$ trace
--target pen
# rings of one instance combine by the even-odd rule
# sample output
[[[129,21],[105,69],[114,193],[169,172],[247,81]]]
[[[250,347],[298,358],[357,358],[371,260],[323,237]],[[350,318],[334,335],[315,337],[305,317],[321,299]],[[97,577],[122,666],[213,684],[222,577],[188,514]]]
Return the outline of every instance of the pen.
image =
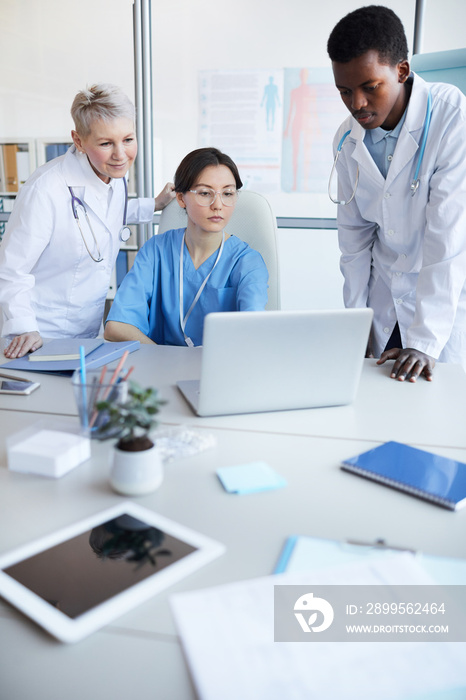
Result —
[[[416,550],[411,548],[400,546],[388,545],[384,539],[380,538],[372,542],[363,541],[350,539],[346,540],[346,543],[351,545],[360,546],[370,547],[382,549],[387,549],[391,550],[409,552],[415,554]]]
[[[103,400],[106,400],[111,390],[111,389],[117,378],[119,373],[121,370],[129,354],[129,350],[126,350],[120,360],[111,378],[108,386],[103,397]]]
[[[102,369],[99,379],[97,391],[93,403],[94,409],[91,418],[90,422],[89,427],[92,428],[98,415],[98,411],[95,407],[96,402],[97,404],[99,394],[107,371],[107,366],[105,365]]]
[[[29,382],[32,380],[26,379],[28,378],[2,373],[0,373],[0,377],[2,377],[8,379],[18,381]]]
[[[86,379],[85,356],[85,351],[83,346],[81,344],[80,349],[80,364],[81,382],[82,390],[83,412],[83,427],[86,428],[88,427],[88,413],[87,402]]]
[[[134,370],[134,366],[131,366],[128,370],[126,374],[123,378],[123,381],[127,381],[129,377],[133,371]]]
[[[92,379],[92,383],[89,397],[87,411],[88,409],[88,415],[90,415],[91,410],[96,403],[97,395],[99,391],[99,387],[97,378],[95,375]]]

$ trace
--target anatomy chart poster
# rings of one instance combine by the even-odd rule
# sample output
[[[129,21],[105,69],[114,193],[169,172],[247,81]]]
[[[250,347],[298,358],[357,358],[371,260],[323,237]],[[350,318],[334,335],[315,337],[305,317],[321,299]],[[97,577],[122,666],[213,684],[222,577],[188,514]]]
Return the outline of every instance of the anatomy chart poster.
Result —
[[[200,146],[214,146],[231,156],[238,166],[245,187],[258,192],[271,192],[280,190],[283,122],[283,70],[257,70],[201,71],[199,77],[200,99]]]
[[[333,161],[332,144],[335,133],[342,122],[348,114],[334,84],[331,69],[321,68],[289,68],[284,70],[284,120],[281,185],[284,192],[306,192],[319,193],[327,191],[328,180]]]
[[[331,68],[288,68],[272,70],[255,70],[201,71],[199,76],[200,114],[200,146],[212,145],[229,154],[238,165],[245,187],[259,192],[270,193],[282,191],[288,193],[326,193],[329,174],[332,166],[332,141],[337,128],[346,116],[346,111],[334,83]]]

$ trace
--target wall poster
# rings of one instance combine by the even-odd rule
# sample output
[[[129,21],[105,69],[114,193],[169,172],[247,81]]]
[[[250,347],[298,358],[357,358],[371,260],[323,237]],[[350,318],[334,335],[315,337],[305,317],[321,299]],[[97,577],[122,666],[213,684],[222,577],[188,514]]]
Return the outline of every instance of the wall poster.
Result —
[[[336,90],[330,68],[287,68],[270,70],[262,69],[258,70],[200,71],[200,145],[215,145],[230,155],[238,165],[246,187],[261,192],[311,193],[322,194],[327,192],[328,179],[332,164],[332,143],[334,134],[347,113]]]

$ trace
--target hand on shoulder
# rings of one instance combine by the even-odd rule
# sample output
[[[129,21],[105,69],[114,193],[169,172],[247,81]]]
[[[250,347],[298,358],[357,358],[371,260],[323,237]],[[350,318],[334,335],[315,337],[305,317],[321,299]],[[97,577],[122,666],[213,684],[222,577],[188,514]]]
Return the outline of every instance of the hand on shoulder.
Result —
[[[159,193],[155,199],[155,203],[154,208],[155,211],[164,209],[175,197],[174,183],[167,183],[160,193]]]

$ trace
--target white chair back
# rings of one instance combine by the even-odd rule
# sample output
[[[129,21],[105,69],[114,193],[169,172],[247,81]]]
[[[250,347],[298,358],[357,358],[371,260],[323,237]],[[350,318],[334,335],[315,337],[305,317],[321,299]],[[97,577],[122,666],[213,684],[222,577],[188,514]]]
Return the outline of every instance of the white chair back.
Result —
[[[228,232],[235,235],[261,254],[267,267],[269,275],[269,282],[267,310],[280,310],[279,268],[278,262],[276,218],[266,198],[255,192],[245,190],[240,191],[234,213],[227,227]],[[159,234],[171,229],[186,227],[186,211],[174,199],[161,213],[159,227]]]

